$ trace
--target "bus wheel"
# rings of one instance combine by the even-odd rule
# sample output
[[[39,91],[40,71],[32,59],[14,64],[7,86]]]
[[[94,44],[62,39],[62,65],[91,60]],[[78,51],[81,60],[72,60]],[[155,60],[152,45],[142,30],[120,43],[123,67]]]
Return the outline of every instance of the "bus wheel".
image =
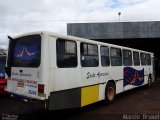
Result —
[[[115,86],[113,83],[109,82],[108,82],[106,87],[105,94],[105,101],[108,103],[114,102],[112,101],[114,100],[116,91]]]
[[[152,80],[151,73],[148,78],[148,85],[146,86],[150,87],[152,84]]]

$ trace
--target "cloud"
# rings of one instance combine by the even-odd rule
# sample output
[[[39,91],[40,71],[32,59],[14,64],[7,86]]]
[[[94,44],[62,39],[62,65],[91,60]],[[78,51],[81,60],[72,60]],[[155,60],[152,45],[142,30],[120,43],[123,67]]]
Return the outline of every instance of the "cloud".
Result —
[[[159,13],[160,9],[159,4],[160,6],[160,1],[158,0],[102,0],[65,0],[67,1],[61,0],[8,0],[4,0],[6,1],[1,0],[0,3],[0,46],[6,46],[7,42],[7,35],[12,35],[14,36],[18,34],[34,31],[39,31],[41,30],[58,32],[66,35],[66,23],[83,22],[116,22],[119,20],[118,15],[119,10],[122,13],[120,17],[122,22],[129,21],[141,21],[160,20],[160,16]]]
[[[0,41],[0,48],[6,49],[7,48],[8,40],[7,41],[5,36],[0,36],[1,40]]]

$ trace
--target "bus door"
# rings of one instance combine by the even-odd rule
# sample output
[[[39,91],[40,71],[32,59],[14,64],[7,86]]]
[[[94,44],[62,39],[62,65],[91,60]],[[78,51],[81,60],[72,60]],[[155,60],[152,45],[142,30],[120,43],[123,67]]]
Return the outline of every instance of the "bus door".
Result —
[[[85,106],[85,105],[93,103],[98,101],[99,99],[99,84],[98,86],[99,81],[98,74],[99,70],[98,65],[99,65],[98,54],[98,46],[96,45],[85,43],[81,43],[80,46],[80,50],[81,66],[82,66],[81,71],[82,88],[81,91],[81,106]]]

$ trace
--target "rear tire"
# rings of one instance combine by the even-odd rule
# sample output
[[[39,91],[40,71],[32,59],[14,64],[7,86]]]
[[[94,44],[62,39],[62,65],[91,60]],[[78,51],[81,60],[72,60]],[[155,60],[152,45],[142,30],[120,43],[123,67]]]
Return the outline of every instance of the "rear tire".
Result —
[[[148,86],[147,84],[148,87],[152,86],[152,78],[151,74],[149,74],[148,79]]]
[[[106,86],[105,93],[105,101],[108,103],[112,103],[114,101],[116,92],[115,85],[113,83],[109,82],[108,82]]]

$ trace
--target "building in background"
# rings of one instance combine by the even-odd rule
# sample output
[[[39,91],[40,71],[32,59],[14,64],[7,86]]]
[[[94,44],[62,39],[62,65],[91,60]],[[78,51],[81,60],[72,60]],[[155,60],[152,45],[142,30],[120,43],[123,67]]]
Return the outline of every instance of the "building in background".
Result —
[[[120,22],[100,23],[68,23],[67,26],[67,34],[70,35],[85,38],[109,43],[114,44],[130,47],[147,51],[156,53],[155,54],[155,60],[156,72],[156,76],[159,76],[160,74],[160,46],[158,42],[160,39],[160,21],[147,21],[143,22]]]
[[[7,54],[7,50],[0,48],[0,55],[6,55]]]

